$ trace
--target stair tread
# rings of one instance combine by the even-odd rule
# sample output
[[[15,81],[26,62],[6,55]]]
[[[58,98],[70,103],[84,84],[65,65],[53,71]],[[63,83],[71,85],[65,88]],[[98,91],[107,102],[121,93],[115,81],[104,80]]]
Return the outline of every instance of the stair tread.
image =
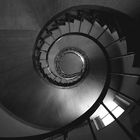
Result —
[[[47,51],[50,46],[46,43],[44,43],[41,48],[41,50],[43,50]]]
[[[44,60],[40,60],[41,67],[43,68],[48,66],[48,64],[45,58]]]
[[[140,93],[139,95],[140,87],[137,83],[137,82],[139,79],[139,77],[137,76],[119,75],[112,75],[111,78],[112,79],[111,82],[110,87],[111,87],[116,90],[118,90],[123,93],[126,94],[126,95],[131,97],[137,100],[138,99],[140,98]],[[119,84],[120,85],[118,89],[116,86],[112,83],[115,82]]]
[[[98,40],[104,47],[108,45],[112,42],[114,41],[114,39],[108,31],[105,31],[104,33]]]
[[[41,52],[40,57],[40,59],[46,59],[46,52]]]
[[[114,31],[112,34],[112,35],[114,39],[114,40],[118,40],[119,39],[119,35],[118,35],[117,31]]]
[[[88,21],[85,19],[81,22],[80,32],[88,34],[91,28],[92,24]]]
[[[107,46],[106,50],[108,53],[110,58],[113,57],[117,57],[121,55],[126,55],[127,53],[127,45],[126,40],[122,40],[120,41],[116,41],[118,42],[114,43],[108,47]]]
[[[56,39],[61,36],[61,32],[60,29],[56,29],[52,31],[52,36]]]
[[[90,35],[95,38],[97,38],[104,30],[97,21],[95,21],[93,26],[92,27],[91,32],[90,30]]]
[[[126,56],[122,58],[115,59],[111,61],[112,68],[112,72],[122,73],[133,74],[137,74],[135,75],[140,74],[140,68],[134,67],[133,68],[134,56],[136,54],[131,54],[133,55]]]
[[[48,36],[50,37],[45,38],[45,41],[46,43],[51,45],[54,41],[54,38],[52,36]]]
[[[73,24],[71,21],[70,24],[70,32],[79,32],[80,25],[80,21],[76,19],[75,18]]]
[[[65,25],[60,25],[59,28],[61,32],[61,34],[64,34],[69,33],[69,23],[67,22],[65,22]]]

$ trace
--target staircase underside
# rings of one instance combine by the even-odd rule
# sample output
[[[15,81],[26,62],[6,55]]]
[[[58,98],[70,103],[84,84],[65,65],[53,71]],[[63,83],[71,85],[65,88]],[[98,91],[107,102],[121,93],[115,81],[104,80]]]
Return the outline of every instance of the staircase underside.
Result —
[[[88,51],[84,50],[89,55],[90,59],[96,61],[93,63],[89,62],[91,66],[87,80],[86,78],[79,84],[80,86],[65,88],[59,88],[48,83],[39,77],[35,70],[32,58],[35,44],[38,35],[40,31],[52,15],[68,6],[78,4],[78,2],[63,2],[57,1],[54,5],[54,0],[49,3],[45,1],[40,2],[36,0],[35,1],[29,0],[16,0],[12,1],[8,0],[0,1],[1,5],[0,22],[0,88],[1,91],[0,96],[0,102],[3,109],[10,115],[16,119],[30,126],[33,132],[35,131],[36,134],[44,132],[43,129],[50,131],[63,126],[75,120],[88,110],[95,102],[98,98],[105,84],[105,76],[107,72],[106,63],[106,58],[104,58],[104,52],[98,48],[97,42],[86,38],[84,35],[89,33],[86,31],[91,31],[89,35],[97,39],[100,43],[104,45],[109,56],[112,71],[111,76],[110,92],[106,96],[106,101],[114,98],[116,91],[121,92],[135,99],[139,99],[138,93],[139,89],[138,81],[140,72],[139,67],[137,45],[138,41],[137,30],[128,18],[123,19],[121,15],[115,17],[120,20],[118,24],[123,28],[124,35],[119,31],[108,29],[105,25],[100,22],[95,23],[94,31],[91,29],[91,23],[86,20],[82,20],[81,24],[76,18],[71,23],[68,30],[68,21],[61,25],[59,25],[59,30],[53,30],[52,33],[53,39],[57,39],[60,33],[63,37],[55,43],[57,48],[57,46],[61,49],[62,44],[69,44],[74,47],[81,46],[88,48],[88,46],[94,46],[95,53],[92,49]],[[118,39],[119,41],[112,45],[107,43],[108,41],[113,42]],[[64,33],[70,33],[66,31],[70,30],[71,35],[64,37]],[[56,54],[56,50],[52,50],[52,55]],[[82,33],[81,35],[77,34],[72,34],[75,32]],[[45,37],[46,42],[51,40]],[[50,9],[46,8],[46,5],[49,5]],[[74,43],[76,39],[80,43]],[[23,134],[26,135],[32,135],[33,133],[29,134]],[[129,84],[131,88],[127,89]],[[98,7],[94,6],[97,11]],[[81,4],[85,4],[84,0]],[[60,3],[60,7],[56,5]],[[135,36],[131,35],[135,32]],[[97,29],[97,34],[94,33]],[[42,51],[40,55],[43,55]],[[54,59],[51,56],[50,59]]]

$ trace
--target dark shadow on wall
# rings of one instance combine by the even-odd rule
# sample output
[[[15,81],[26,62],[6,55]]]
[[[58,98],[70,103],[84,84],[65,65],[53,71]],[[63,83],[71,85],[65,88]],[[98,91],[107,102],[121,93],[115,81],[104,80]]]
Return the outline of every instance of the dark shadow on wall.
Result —
[[[134,107],[134,108],[130,113],[128,116],[129,116],[129,118],[131,126],[132,131],[134,134],[135,135],[139,137],[140,139],[140,100],[138,101],[139,103],[139,105]]]

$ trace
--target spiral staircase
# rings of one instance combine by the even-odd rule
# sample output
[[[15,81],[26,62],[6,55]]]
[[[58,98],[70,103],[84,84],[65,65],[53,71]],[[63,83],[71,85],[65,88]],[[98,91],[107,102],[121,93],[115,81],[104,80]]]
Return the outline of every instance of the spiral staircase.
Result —
[[[45,140],[58,140],[91,139],[96,140],[104,139],[104,134],[111,139],[115,132],[120,138],[123,133],[123,139],[132,139],[136,140],[140,139],[139,134],[139,93],[140,89],[139,84],[140,69],[139,68],[139,54],[137,44],[139,40],[136,33],[139,29],[134,27],[138,24],[125,14],[112,9],[96,6],[82,5],[69,8],[57,14],[48,21],[38,34],[34,31],[15,32],[13,31],[9,32],[3,31],[0,39],[1,43],[0,62],[1,66],[0,71],[1,76],[0,87],[1,90],[0,97],[1,108],[18,121],[36,130],[41,130],[41,132],[37,132],[33,135],[17,136],[13,137],[5,136],[0,137],[0,139],[11,139],[26,140],[30,139]],[[83,132],[85,136],[82,138]],[[32,45],[34,42],[34,48]]]

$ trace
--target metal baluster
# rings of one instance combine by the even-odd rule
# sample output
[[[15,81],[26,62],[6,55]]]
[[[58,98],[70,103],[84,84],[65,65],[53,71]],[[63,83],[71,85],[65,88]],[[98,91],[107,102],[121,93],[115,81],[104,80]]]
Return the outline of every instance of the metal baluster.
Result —
[[[90,119],[89,117],[88,122],[89,126],[92,134],[93,140],[97,140],[96,136],[93,129]]]

